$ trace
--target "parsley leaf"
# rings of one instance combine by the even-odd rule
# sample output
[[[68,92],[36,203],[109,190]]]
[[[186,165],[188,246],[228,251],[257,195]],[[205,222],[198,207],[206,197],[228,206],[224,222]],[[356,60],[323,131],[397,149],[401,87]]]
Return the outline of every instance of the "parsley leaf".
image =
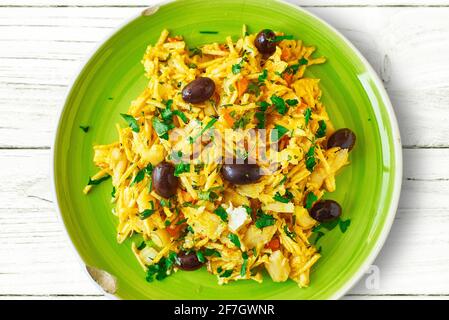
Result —
[[[227,270],[225,271],[221,274],[218,276],[223,277],[228,277],[232,275],[233,271],[234,270]],[[217,270],[218,272],[218,269]]]
[[[284,40],[293,40],[293,35],[284,35],[280,36],[276,36],[270,41],[274,42],[278,42]]]
[[[316,136],[317,138],[321,138],[325,136],[326,134],[326,124],[324,120],[321,120],[318,122],[319,126],[319,127],[316,132]]]
[[[248,86],[246,91],[249,93],[254,94],[257,98],[260,94],[260,90],[259,86],[255,83],[253,82],[249,82]]]
[[[231,69],[233,74],[237,74],[241,72],[242,65],[240,64],[242,63],[240,63],[232,65],[232,68]]]
[[[350,219],[344,220],[339,219],[339,226],[342,233],[345,233],[350,225],[351,221]]]
[[[286,226],[285,224],[283,229],[286,235],[294,241],[297,242],[295,238],[296,236],[295,232],[290,231],[287,225]]]
[[[248,254],[245,252],[243,252],[242,255],[242,257],[244,261],[243,261],[240,273],[241,277],[244,277],[246,274],[248,259]]]
[[[139,170],[139,171],[134,178],[131,184],[132,185],[136,184],[134,183],[138,183],[140,182],[144,179],[145,175],[145,168],[141,170]]]
[[[312,112],[311,108],[307,108],[305,111],[304,115],[305,119],[305,125],[307,126],[309,121],[311,118]]]
[[[197,258],[199,262],[204,263],[206,262],[206,260],[203,253],[201,251],[197,251],[196,254]]]
[[[279,114],[284,115],[287,111],[287,107],[284,100],[282,98],[275,95],[272,95],[271,97],[271,101],[275,107]]]
[[[296,99],[287,99],[286,101],[287,105],[292,106],[294,106],[298,104],[298,100]]]
[[[190,172],[190,164],[188,163],[182,163],[182,162],[180,163],[175,165],[175,167],[174,176],[175,176],[179,177],[181,173]]]
[[[228,220],[228,215],[226,211],[223,207],[219,206],[218,208],[214,210],[214,213],[219,216],[222,220],[222,221],[227,222]]]
[[[315,153],[315,146],[312,146],[306,154],[305,160],[306,168],[311,172],[313,171],[316,164]]]
[[[271,140],[272,142],[276,142],[280,140],[284,134],[285,135],[289,130],[288,129],[280,125],[277,125],[277,123],[271,132]],[[277,133],[277,138],[276,136]]]
[[[255,223],[255,226],[260,229],[264,228],[265,227],[270,226],[275,224],[275,219],[273,216],[266,214],[259,210],[258,214],[257,215],[257,219]]]
[[[262,129],[265,128],[266,118],[266,117],[265,113],[261,111],[257,111],[255,114],[255,116],[258,121],[257,127],[258,129]]]
[[[208,190],[210,191],[204,191],[198,192],[198,197],[200,200],[213,201],[217,199],[218,197],[218,196],[215,192]]]
[[[306,58],[302,57],[298,62],[299,65],[306,65],[308,64],[308,60]]]
[[[135,132],[139,132],[139,125],[136,119],[132,116],[127,114],[122,114],[121,112],[121,115],[128,124],[129,127]]]
[[[219,253],[216,249],[205,248],[204,251],[204,256],[212,256],[221,257],[220,251]]]
[[[275,200],[282,203],[287,203],[291,201],[293,197],[293,195],[288,191],[286,191],[285,196],[281,196],[279,192],[277,192],[273,198]]]
[[[229,239],[236,247],[241,248],[241,244],[239,239],[237,235],[232,233],[231,232],[228,236]]]
[[[87,185],[97,185],[106,180],[110,178],[110,175],[107,175],[103,177],[95,180],[92,180],[90,177],[89,180]]]
[[[143,211],[139,213],[139,218],[142,220],[144,220],[151,216],[151,215],[155,213],[154,206],[154,205],[153,201],[150,201],[150,203],[151,209],[146,209]]]
[[[168,134],[169,130],[174,128],[175,127],[171,124],[166,124],[160,121],[160,119],[156,117],[154,117],[152,121],[152,124],[154,129],[159,137],[163,139],[168,140]]]
[[[262,73],[258,76],[258,81],[259,83],[263,83],[267,78],[268,74],[268,72],[265,68]]]
[[[318,197],[312,192],[309,192],[306,197],[305,204],[305,208],[307,209],[311,209],[314,202],[317,201]]]

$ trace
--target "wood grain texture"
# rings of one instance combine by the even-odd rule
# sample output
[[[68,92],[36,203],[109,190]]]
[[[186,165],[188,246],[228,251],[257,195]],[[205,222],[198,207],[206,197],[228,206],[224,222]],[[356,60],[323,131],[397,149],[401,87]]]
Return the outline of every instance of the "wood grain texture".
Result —
[[[108,7],[100,8],[67,7],[51,8],[3,8],[0,13],[0,108],[3,112],[0,122],[0,148],[18,147],[23,148],[36,148],[49,147],[57,110],[61,107],[68,84],[83,60],[102,39],[127,18],[139,12],[139,9],[126,7],[120,8]],[[447,57],[449,50],[449,8],[431,8],[351,7],[325,8],[310,8],[310,10],[336,27],[354,43],[371,63],[383,80],[392,100],[399,121],[404,147],[449,147],[449,109],[449,61]],[[33,139],[19,133],[25,131],[32,135]]]
[[[65,232],[53,208],[48,179],[50,150],[0,150],[0,158],[2,162],[0,169],[0,181],[9,181],[0,185],[0,224],[2,228],[0,236],[0,296],[38,298],[78,297],[83,294],[93,299],[103,294],[90,282],[79,263],[65,236]],[[348,298],[384,298],[388,296],[411,297],[418,295],[449,295],[449,240],[446,232],[449,227],[449,199],[447,195],[449,191],[449,149],[413,149],[404,151],[405,165],[403,187],[398,214],[389,237],[384,248],[374,264],[380,268],[380,287],[376,289],[368,289],[365,284],[367,280],[367,275],[352,289]],[[447,168],[438,172],[436,168]],[[115,239],[111,234],[111,242]]]
[[[70,246],[53,206],[50,191],[49,170],[50,144],[58,110],[62,104],[67,86],[83,60],[102,40],[124,21],[155,1],[127,0],[0,0],[0,180],[0,262],[0,299],[105,299],[104,295],[91,283]],[[449,299],[449,202],[449,58],[449,0],[305,0],[289,2],[298,3],[336,27],[365,55],[382,79],[392,100],[399,122],[404,146],[404,177],[399,209],[392,230],[383,250],[375,262],[380,271],[380,287],[371,290],[365,285],[370,275],[365,275],[345,298],[350,299]]]

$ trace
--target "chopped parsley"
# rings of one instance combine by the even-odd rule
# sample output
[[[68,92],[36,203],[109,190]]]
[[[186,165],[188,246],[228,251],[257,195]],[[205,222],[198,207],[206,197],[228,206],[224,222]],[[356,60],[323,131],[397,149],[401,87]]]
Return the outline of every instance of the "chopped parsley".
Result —
[[[220,252],[215,249],[207,248],[205,248],[203,252],[204,254],[204,256],[212,256],[221,257],[221,256]]]
[[[202,54],[202,50],[196,47],[192,48],[190,48],[189,51],[190,51],[189,53],[189,57],[194,57],[192,56],[199,55],[201,58]]]
[[[306,168],[311,172],[313,171],[316,164],[315,153],[315,146],[312,146],[308,151],[306,154],[305,159]]]
[[[253,114],[251,113],[245,113],[242,117],[235,121],[233,125],[233,129],[245,129],[246,125],[250,123],[252,119]]]
[[[139,132],[140,127],[137,121],[133,116],[126,114],[121,113],[121,115],[128,124],[129,127],[135,132]]]
[[[249,82],[248,86],[246,91],[251,94],[254,94],[257,98],[260,94],[260,89],[259,85],[253,82]]]
[[[204,263],[206,262],[206,260],[203,253],[201,251],[197,251],[196,254],[197,258],[199,262]]]
[[[278,125],[276,124],[274,128],[271,132],[271,140],[272,142],[276,142],[280,140],[284,134],[285,135],[289,130],[288,129],[280,125]],[[277,138],[276,136],[277,133]]]
[[[306,58],[302,57],[298,62],[299,65],[306,65],[308,64],[308,60]]]
[[[145,168],[143,169],[138,171],[138,172],[134,178],[131,184],[131,186],[142,181],[144,179],[145,175]]]
[[[200,34],[217,34],[220,32],[216,31],[209,31],[205,30],[203,31],[199,31]]]
[[[89,126],[84,126],[81,125],[78,127],[84,131],[84,133],[87,133],[89,129]]]
[[[222,221],[227,222],[228,220],[228,215],[226,211],[223,207],[219,206],[218,208],[214,210],[214,213],[220,217]]]
[[[293,197],[293,195],[288,191],[286,191],[284,197],[283,195],[282,197],[278,191],[273,198],[275,200],[282,203],[287,203],[291,201]]]
[[[246,274],[248,260],[248,256],[247,252],[243,252],[242,255],[243,261],[240,273],[241,277],[244,277]]]
[[[189,63],[188,66],[190,69],[196,69],[197,67],[198,66],[194,63]]]
[[[156,280],[160,281],[164,279],[168,276],[172,269],[174,264],[179,262],[176,253],[172,252],[171,251],[167,258],[163,257],[158,261],[160,262],[148,266],[148,268],[146,276],[146,281],[151,282],[153,282],[155,278]]]
[[[146,209],[143,211],[139,213],[139,218],[142,220],[144,220],[151,216],[151,215],[155,213],[154,206],[154,205],[153,201],[150,201],[150,203],[151,209]]]
[[[296,238],[295,240],[296,235],[295,232],[290,231],[287,225],[286,226],[285,224],[283,229],[286,235],[294,241],[296,242]]]
[[[116,188],[113,186],[112,188],[111,197],[114,198],[115,198],[116,192]]]
[[[304,115],[305,119],[305,125],[307,126],[309,121],[311,118],[312,112],[311,108],[307,108],[305,111]]]
[[[190,164],[188,163],[182,163],[182,162],[180,163],[175,165],[175,167],[174,176],[175,176],[179,177],[181,173],[190,172]]]
[[[274,42],[278,42],[284,40],[294,40],[293,35],[284,35],[280,36],[276,36],[270,41]]]
[[[350,225],[351,221],[350,219],[344,220],[339,219],[339,226],[342,233],[345,233]]]
[[[156,117],[154,117],[152,121],[152,124],[154,129],[159,137],[163,139],[168,140],[168,131],[174,128],[173,124],[166,124]]]
[[[213,201],[217,199],[218,197],[218,196],[215,192],[208,190],[210,191],[204,191],[198,192],[198,197],[200,200]]]
[[[90,177],[89,180],[87,185],[97,185],[106,180],[110,178],[110,175],[107,175],[103,177],[95,180],[92,180]]]
[[[229,239],[236,247],[241,248],[241,244],[239,239],[237,235],[232,233],[230,233],[228,237]]]
[[[142,241],[138,247],[137,245],[137,250],[141,250],[145,248],[146,246],[146,245],[145,241]]]
[[[241,72],[242,65],[243,64],[240,63],[232,65],[232,68],[231,69],[233,74],[237,74]]]
[[[265,128],[266,118],[266,116],[264,112],[262,111],[257,111],[255,114],[255,116],[258,121],[257,127],[258,129],[262,129]]]
[[[258,80],[259,84],[263,84],[267,78],[268,74],[268,72],[265,68],[259,76],[258,75]]]
[[[274,95],[272,95],[271,98],[270,97],[272,103],[278,112],[279,114],[284,115],[287,111],[288,108],[285,102],[281,97]]]
[[[265,227],[270,226],[275,224],[275,219],[273,216],[266,214],[260,210],[259,210],[257,214],[257,218],[255,224],[256,227],[260,229],[264,228]]]
[[[286,105],[293,106],[294,106],[298,104],[298,100],[296,99],[287,99],[285,102],[288,104]]]
[[[218,275],[221,277],[225,277],[226,278],[232,275],[233,271],[234,270],[228,270],[224,271],[222,274]],[[218,272],[218,269],[217,270]]]
[[[319,128],[317,129],[316,134],[315,134],[317,138],[321,138],[325,136],[326,134],[326,124],[324,120],[321,120],[317,123],[319,124]]]
[[[318,198],[313,192],[309,192],[306,197],[305,202],[305,208],[307,209],[311,209],[314,202],[318,200]]]

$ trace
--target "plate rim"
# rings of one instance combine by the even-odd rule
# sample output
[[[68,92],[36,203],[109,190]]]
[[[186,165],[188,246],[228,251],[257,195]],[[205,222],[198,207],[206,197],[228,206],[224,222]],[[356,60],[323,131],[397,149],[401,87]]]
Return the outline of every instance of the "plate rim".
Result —
[[[382,249],[389,235],[397,212],[402,185],[403,167],[402,146],[400,132],[397,118],[390,99],[381,79],[372,66],[359,50],[352,43],[349,39],[329,23],[313,13],[307,10],[298,4],[294,4],[283,0],[270,0],[285,5],[295,10],[299,11],[315,19],[321,23],[337,36],[360,60],[371,78],[383,102],[388,120],[391,127],[392,141],[392,148],[394,149],[395,163],[394,161],[395,168],[394,181],[390,204],[381,230],[375,244],[366,258],[346,283],[339,288],[334,294],[330,296],[329,300],[335,300],[339,299],[347,293],[357,283],[372,264]],[[87,277],[95,287],[109,299],[122,299],[117,295],[106,292],[92,277],[87,271],[85,262],[76,248],[71,238],[62,214],[62,211],[57,197],[55,168],[56,160],[56,147],[57,141],[61,127],[62,116],[73,88],[81,73],[99,49],[112,37],[126,26],[143,15],[149,16],[157,12],[160,7],[179,0],[162,0],[152,5],[144,7],[139,12],[126,18],[109,32],[95,45],[91,49],[82,59],[72,75],[65,93],[63,102],[57,111],[53,126],[50,153],[50,167],[51,193],[53,201],[53,206],[56,211],[58,223],[62,225],[64,230],[64,235],[81,268]],[[372,109],[376,108],[372,105]]]

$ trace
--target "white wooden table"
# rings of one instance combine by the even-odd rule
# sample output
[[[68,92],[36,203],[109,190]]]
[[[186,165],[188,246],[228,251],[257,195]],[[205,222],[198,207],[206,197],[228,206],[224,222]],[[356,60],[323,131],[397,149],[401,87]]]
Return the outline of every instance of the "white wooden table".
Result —
[[[85,57],[102,39],[127,18],[139,12],[155,1],[89,0],[0,0],[0,298],[84,298],[105,298],[83,272],[65,237],[63,228],[58,222],[50,194],[49,163],[51,138],[58,110],[61,106],[69,80]],[[298,3],[335,26],[359,48],[380,75],[390,95],[399,121],[404,149],[404,181],[398,213],[389,237],[381,253],[375,262],[380,271],[380,283],[377,289],[366,287],[366,276],[348,294],[346,298],[449,298],[449,0],[305,0]]]

